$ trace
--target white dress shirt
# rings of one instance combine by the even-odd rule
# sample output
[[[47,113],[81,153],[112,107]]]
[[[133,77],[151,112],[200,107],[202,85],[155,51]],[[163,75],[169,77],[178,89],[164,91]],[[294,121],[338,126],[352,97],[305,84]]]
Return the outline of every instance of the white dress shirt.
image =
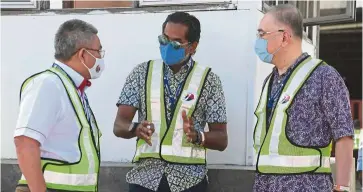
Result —
[[[19,113],[15,131],[14,133],[14,137],[21,136],[26,136],[36,140],[41,144],[41,157],[50,158],[67,161],[68,162],[75,162],[79,160],[80,154],[78,143],[79,129],[76,119],[76,115],[61,80],[56,75],[49,73],[44,73],[32,79],[24,89],[21,97]],[[85,79],[78,73],[66,65],[58,61],[54,62],[65,71],[73,81],[78,88],[83,81]],[[85,94],[80,94],[80,90],[78,92],[81,97],[83,103],[85,99]],[[86,113],[89,113],[88,107],[86,107]]]

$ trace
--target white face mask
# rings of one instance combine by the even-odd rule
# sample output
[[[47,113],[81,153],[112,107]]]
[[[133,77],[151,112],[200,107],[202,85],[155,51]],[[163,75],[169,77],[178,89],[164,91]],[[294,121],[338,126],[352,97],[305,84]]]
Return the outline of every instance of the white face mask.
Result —
[[[83,65],[88,69],[90,76],[91,79],[96,79],[100,77],[105,67],[104,61],[103,57],[102,59],[98,58],[97,58],[91,54],[91,53],[86,50],[91,56],[95,58],[95,63],[93,67],[92,68],[88,68],[87,65],[86,65],[82,62]]]

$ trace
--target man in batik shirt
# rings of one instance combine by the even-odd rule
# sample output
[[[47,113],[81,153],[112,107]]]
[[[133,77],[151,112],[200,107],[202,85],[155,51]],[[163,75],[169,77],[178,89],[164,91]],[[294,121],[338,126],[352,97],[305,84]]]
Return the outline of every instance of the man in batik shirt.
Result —
[[[303,25],[303,18],[297,8],[291,5],[280,5],[273,8],[264,16],[259,25],[255,49],[256,53],[263,62],[275,65],[271,74],[266,78],[258,106],[255,113],[258,119],[254,133],[254,145],[257,155],[255,184],[253,188],[255,192],[326,192],[337,191],[343,191],[349,188],[349,180],[352,163],[353,137],[354,133],[348,91],[342,78],[336,70],[321,60],[313,58],[306,53],[302,53]],[[333,139],[335,141],[336,173],[335,186],[333,182],[330,167],[331,143]]]
[[[204,192],[207,188],[206,148],[222,151],[227,147],[227,124],[225,100],[220,78],[208,68],[193,60],[191,56],[195,53],[200,37],[200,24],[197,18],[184,12],[177,12],[168,16],[162,27],[162,34],[158,37],[160,45],[161,60],[152,60],[138,65],[127,78],[117,104],[118,108],[118,113],[115,121],[114,134],[122,138],[130,138],[137,137],[137,146],[134,159],[136,166],[127,174],[126,179],[129,184],[130,192],[158,191],[185,192]],[[137,110],[140,123],[131,123]],[[205,125],[208,124],[209,132],[204,132]]]

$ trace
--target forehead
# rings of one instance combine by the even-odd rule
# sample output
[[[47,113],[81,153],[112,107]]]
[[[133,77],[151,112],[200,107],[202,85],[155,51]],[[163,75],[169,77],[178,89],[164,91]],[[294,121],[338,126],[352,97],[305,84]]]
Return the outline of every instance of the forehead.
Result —
[[[266,14],[265,14],[261,21],[260,21],[258,29],[260,30],[267,31],[277,30],[278,28],[276,20],[273,16],[273,15],[268,13]]]
[[[171,40],[182,41],[186,41],[186,34],[188,30],[188,27],[182,24],[175,23],[169,22],[168,22],[165,27],[164,31],[164,35],[165,35]]]

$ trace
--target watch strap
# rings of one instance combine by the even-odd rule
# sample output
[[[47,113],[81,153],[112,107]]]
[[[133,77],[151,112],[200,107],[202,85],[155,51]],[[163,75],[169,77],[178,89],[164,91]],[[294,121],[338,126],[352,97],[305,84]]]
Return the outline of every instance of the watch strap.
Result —
[[[346,186],[334,185],[334,191],[345,192],[349,192],[350,190],[350,188]]]
[[[140,123],[136,122],[134,122],[130,124],[129,131],[132,133],[134,133],[136,129]]]

